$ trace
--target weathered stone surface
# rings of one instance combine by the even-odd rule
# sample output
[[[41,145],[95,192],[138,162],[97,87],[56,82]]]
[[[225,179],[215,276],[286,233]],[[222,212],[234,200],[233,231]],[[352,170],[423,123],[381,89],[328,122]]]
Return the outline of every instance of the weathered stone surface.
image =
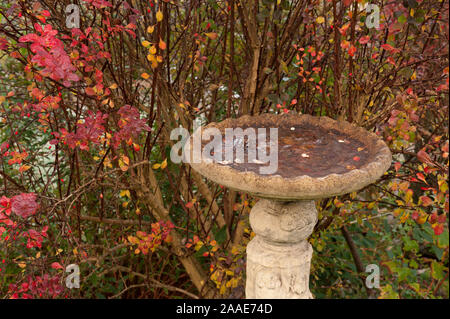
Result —
[[[302,299],[307,298],[312,298],[309,288],[310,262],[312,255],[312,248],[306,239],[310,236],[317,221],[317,213],[314,201],[280,202],[261,199],[253,208],[250,214],[250,223],[256,235],[247,246],[247,273],[246,298]]]
[[[345,121],[336,121],[326,117],[314,117],[307,115],[285,115],[265,114],[251,117],[247,115],[237,119],[228,119],[220,123],[210,123],[206,128],[214,127],[222,131],[226,128],[244,127],[276,127],[283,128],[285,133],[284,142],[293,140],[290,154],[301,154],[307,148],[310,156],[328,162],[319,164],[325,169],[311,169],[303,163],[315,164],[314,161],[298,163],[298,156],[282,156],[284,170],[280,174],[264,175],[259,174],[249,166],[233,163],[227,164],[204,160],[199,163],[191,163],[192,168],[211,180],[235,190],[249,193],[262,198],[253,208],[250,214],[250,223],[256,235],[247,246],[247,273],[246,298],[312,298],[309,288],[309,278],[312,247],[306,240],[311,234],[317,221],[317,212],[313,200],[349,193],[360,189],[376,181],[391,165],[391,153],[385,143],[376,135]],[[348,156],[336,156],[337,170],[332,167],[334,155],[326,152],[326,144],[334,145],[334,150],[365,151],[361,155],[361,162],[355,166],[354,152]],[[191,147],[191,142],[184,146],[185,155],[201,158],[201,153]],[[296,135],[290,136],[285,128],[304,130],[305,140]],[[343,141],[338,139],[337,143],[349,143],[350,147],[336,147],[336,137],[345,136]],[[316,148],[311,145],[322,137],[327,141]],[[200,130],[196,130],[192,139],[201,139]],[[298,141],[305,141],[304,145]],[[293,177],[288,176],[292,172]],[[360,160],[358,155],[356,161]]]
[[[254,116],[243,116],[237,119],[228,119],[218,123],[211,123],[202,129],[216,127],[221,131],[226,128],[243,127],[285,127],[298,125],[306,123],[313,126],[318,126],[326,132],[327,130],[341,132],[363,145],[368,152],[364,165],[359,168],[349,170],[345,173],[339,174],[333,173],[319,177],[312,177],[300,171],[291,178],[283,177],[279,175],[261,175],[252,171],[241,171],[234,168],[230,165],[223,165],[216,162],[207,161],[189,164],[199,173],[215,182],[232,189],[245,192],[261,198],[271,198],[281,200],[318,199],[340,195],[356,191],[376,181],[391,165],[391,154],[389,149],[383,141],[375,134],[345,121],[336,121],[327,117],[314,117],[309,115],[287,114],[281,115],[269,114]],[[187,143],[184,148],[185,154],[192,154],[196,151],[191,147],[191,143]],[[198,138],[201,131],[197,130],[193,135],[192,139]],[[201,153],[194,156],[201,159]],[[349,161],[349,166],[355,163]],[[327,160],[332,161],[332,156]],[[284,151],[279,148],[279,152]]]

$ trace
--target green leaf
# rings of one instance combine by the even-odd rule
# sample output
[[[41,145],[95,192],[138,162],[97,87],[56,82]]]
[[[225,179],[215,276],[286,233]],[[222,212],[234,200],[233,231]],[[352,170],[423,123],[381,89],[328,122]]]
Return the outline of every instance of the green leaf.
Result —
[[[405,236],[404,238],[403,236],[404,246],[404,251],[411,251],[416,252],[419,250],[419,246],[417,242],[415,240],[411,240],[410,238]]]
[[[437,280],[440,280],[444,278],[444,266],[438,262],[434,261],[433,260],[431,267],[432,271],[431,273],[433,278]]]
[[[442,249],[436,246],[432,246],[431,249],[436,256],[439,260],[442,260],[442,256],[443,256],[444,249]]]
[[[215,235],[215,238],[218,244],[220,244],[224,243],[227,237],[226,228],[228,226],[224,225]]]

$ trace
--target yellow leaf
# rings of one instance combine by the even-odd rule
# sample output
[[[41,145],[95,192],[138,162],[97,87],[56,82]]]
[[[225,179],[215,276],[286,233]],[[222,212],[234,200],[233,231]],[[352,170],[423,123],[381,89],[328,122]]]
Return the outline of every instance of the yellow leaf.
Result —
[[[5,96],[0,96],[0,104],[4,102],[6,100]]]
[[[156,13],[156,17],[157,21],[158,22],[162,21],[163,17],[163,15],[161,11],[159,11]]]
[[[18,262],[18,266],[23,269],[24,268],[26,267],[26,263],[24,262],[20,262],[19,264]]]
[[[141,77],[145,79],[147,79],[151,76],[150,75],[144,72],[144,73],[141,74]]]
[[[108,87],[111,89],[117,89],[118,86],[117,83],[115,83],[111,85]]]
[[[37,259],[39,259],[41,255],[41,254],[42,253],[38,252],[35,257]]]
[[[287,65],[284,61],[280,60],[280,64],[283,70],[287,75],[289,72]]]
[[[224,285],[222,285],[219,292],[222,296],[223,295],[226,293],[226,286]]]
[[[316,22],[320,24],[324,22],[325,20],[323,16],[321,16],[317,18],[316,21]]]
[[[204,245],[202,241],[198,241],[196,244],[195,249],[197,252],[202,246],[203,248],[203,244]]]
[[[145,40],[141,42],[144,47],[147,47],[151,45],[152,44],[148,41]]]
[[[165,159],[161,164],[161,169],[163,169],[167,167],[167,159]]]
[[[147,33],[151,33],[149,34],[153,33],[154,29],[154,26],[149,26],[147,29]]]
[[[131,199],[131,195],[129,190],[122,190],[121,189],[120,194],[121,197],[125,197],[125,196]]]
[[[149,53],[153,55],[156,54],[157,49],[156,48],[156,47],[152,45],[149,49]]]
[[[156,170],[157,169],[161,167],[161,164],[157,163],[153,165],[152,164],[152,169]]]
[[[127,238],[130,243],[134,244],[138,244],[139,242],[139,241],[136,237],[132,236],[128,236],[128,238]]]

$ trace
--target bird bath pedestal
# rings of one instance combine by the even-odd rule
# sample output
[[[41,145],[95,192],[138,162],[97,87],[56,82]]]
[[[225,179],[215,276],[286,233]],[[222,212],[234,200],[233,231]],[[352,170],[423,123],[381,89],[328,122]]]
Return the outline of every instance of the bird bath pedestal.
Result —
[[[217,183],[238,191],[244,192],[261,198],[250,211],[250,224],[256,235],[247,245],[246,299],[269,298],[306,299],[313,297],[309,289],[310,266],[313,250],[307,240],[313,231],[318,218],[314,200],[354,192],[376,181],[391,165],[391,154],[385,143],[374,134],[344,121],[336,121],[326,117],[287,114],[283,115],[266,114],[257,116],[244,116],[237,119],[228,119],[218,123],[212,123],[195,131],[191,139],[192,143],[187,143],[184,150],[191,158],[191,166],[202,175]],[[208,142],[212,141],[211,136],[206,138],[202,134],[208,127],[220,132],[222,136],[226,135],[226,130],[240,128],[246,133],[250,133],[249,128],[257,132],[255,136],[247,135],[235,138],[231,148],[223,147],[225,155],[233,151],[234,156],[239,145],[243,146],[246,160],[212,160],[200,152]],[[261,168],[270,164],[261,162],[259,154],[261,144],[263,149],[275,151],[277,162],[275,172],[261,174]],[[258,157],[250,159],[251,141],[256,135]],[[269,128],[276,128],[275,144],[269,141]],[[259,139],[261,131],[257,129],[264,129],[267,134],[265,146]],[[200,147],[195,147],[195,139],[202,141]],[[212,151],[207,153],[213,155],[217,150]]]

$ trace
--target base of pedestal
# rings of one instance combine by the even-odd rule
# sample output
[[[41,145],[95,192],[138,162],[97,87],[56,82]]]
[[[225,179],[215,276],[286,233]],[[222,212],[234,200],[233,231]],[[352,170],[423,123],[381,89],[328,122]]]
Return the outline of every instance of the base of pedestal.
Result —
[[[260,236],[256,236],[247,246],[247,278],[253,278],[253,280],[247,280],[246,291],[246,298],[251,299],[308,299],[312,297],[309,288],[310,262],[312,255],[312,248],[310,244],[305,241],[292,245],[275,245],[265,242]]]
[[[313,249],[306,239],[311,233],[317,221],[317,212],[313,201],[285,202],[277,202],[269,200],[260,200],[253,208],[250,214],[250,223],[256,235],[249,243],[247,247],[247,266],[246,299],[309,299],[313,298],[309,288],[310,265]]]

